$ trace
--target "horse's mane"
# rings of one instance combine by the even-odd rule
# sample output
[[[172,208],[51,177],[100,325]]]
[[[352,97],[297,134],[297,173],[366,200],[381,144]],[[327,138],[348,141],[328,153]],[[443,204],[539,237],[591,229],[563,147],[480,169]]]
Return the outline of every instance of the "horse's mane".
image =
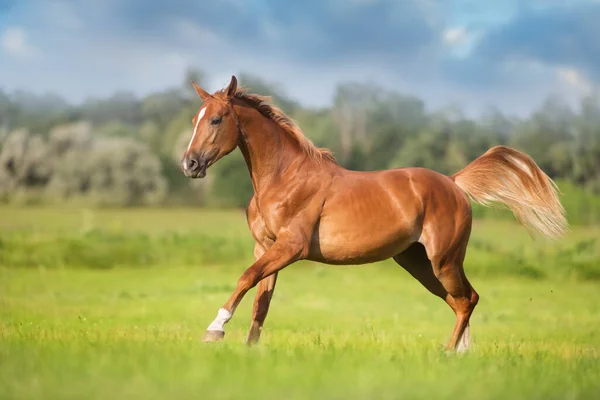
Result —
[[[271,98],[267,96],[263,96],[256,94],[249,94],[242,88],[238,88],[234,96],[236,99],[240,100],[249,105],[274,122],[286,133],[294,140],[298,143],[302,150],[313,160],[318,162],[323,161],[337,162],[330,149],[316,147],[304,134],[298,125],[279,108],[271,103]],[[222,96],[226,95],[224,90],[216,94]]]

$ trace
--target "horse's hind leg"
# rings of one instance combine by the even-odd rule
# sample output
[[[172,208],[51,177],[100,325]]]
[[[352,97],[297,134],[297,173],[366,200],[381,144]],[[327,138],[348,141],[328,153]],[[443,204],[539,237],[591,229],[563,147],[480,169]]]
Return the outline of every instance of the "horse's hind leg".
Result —
[[[464,329],[459,341],[456,346],[456,350],[459,352],[463,352],[467,350],[470,345],[470,324],[469,320],[472,313],[479,300],[479,296],[466,277],[462,264],[461,263],[459,270],[463,283],[467,288],[467,293],[469,296],[469,300],[468,315]]]
[[[448,350],[465,351],[469,344],[469,334],[468,325],[470,316],[478,300],[478,296],[466,278],[462,266],[462,258],[460,263],[445,263],[441,268],[435,267],[429,259],[424,246],[420,243],[415,243],[407,249],[393,258],[399,264],[433,294],[445,300],[455,313],[456,317],[456,323],[449,342],[447,346]]]
[[[479,296],[470,284],[464,274],[462,263],[448,262],[437,269],[433,263],[435,274],[448,293],[449,295],[446,300],[455,313],[456,317],[456,323],[446,349],[461,352],[466,351],[469,346],[470,342],[469,321],[473,311],[479,300]]]
[[[446,300],[449,295],[445,288],[434,274],[431,262],[428,258],[424,246],[418,242],[413,244],[403,252],[392,258],[416,279],[427,289],[433,294],[445,300]]]

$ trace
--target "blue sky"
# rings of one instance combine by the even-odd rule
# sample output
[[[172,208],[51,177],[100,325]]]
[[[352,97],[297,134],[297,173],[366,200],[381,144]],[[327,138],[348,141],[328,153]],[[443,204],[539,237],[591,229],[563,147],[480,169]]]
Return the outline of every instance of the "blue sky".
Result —
[[[197,67],[208,73],[206,89],[215,90],[227,84],[230,76],[245,71],[278,83],[292,97],[307,105],[330,105],[336,83],[351,80],[368,81],[390,88],[420,96],[433,108],[457,103],[472,113],[493,105],[509,112],[523,114],[537,108],[549,93],[573,100],[596,89],[600,80],[600,0],[505,0],[501,1],[441,0],[283,0],[164,0],[0,0],[0,88],[5,90],[26,89],[37,93],[56,92],[77,103],[89,96],[106,96],[118,91],[131,91],[138,95],[180,84],[187,66]]]

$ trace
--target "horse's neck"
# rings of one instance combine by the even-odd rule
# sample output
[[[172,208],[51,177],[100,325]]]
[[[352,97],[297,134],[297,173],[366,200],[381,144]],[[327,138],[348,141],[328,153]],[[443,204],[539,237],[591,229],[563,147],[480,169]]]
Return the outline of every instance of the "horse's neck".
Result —
[[[254,186],[254,190],[257,195],[268,185],[274,181],[279,181],[284,173],[287,177],[290,172],[290,167],[298,165],[304,160],[303,153],[295,142],[274,122],[264,116],[254,109],[241,106],[234,109],[240,121],[242,129],[238,145],[245,159]]]

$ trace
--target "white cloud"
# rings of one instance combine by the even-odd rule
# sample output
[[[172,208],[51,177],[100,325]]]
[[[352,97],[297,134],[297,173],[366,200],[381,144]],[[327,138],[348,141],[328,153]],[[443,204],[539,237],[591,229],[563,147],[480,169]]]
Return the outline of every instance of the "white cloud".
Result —
[[[451,46],[459,44],[466,41],[468,38],[468,33],[464,26],[460,26],[458,27],[450,28],[443,31],[442,38],[445,43]]]
[[[5,53],[19,57],[30,57],[36,55],[36,50],[29,42],[26,31],[24,29],[17,27],[9,27],[4,31],[0,37],[0,46]]]
[[[576,69],[571,67],[558,67],[556,70],[559,80],[573,88],[577,89],[583,92],[589,92],[592,88],[591,82]]]

